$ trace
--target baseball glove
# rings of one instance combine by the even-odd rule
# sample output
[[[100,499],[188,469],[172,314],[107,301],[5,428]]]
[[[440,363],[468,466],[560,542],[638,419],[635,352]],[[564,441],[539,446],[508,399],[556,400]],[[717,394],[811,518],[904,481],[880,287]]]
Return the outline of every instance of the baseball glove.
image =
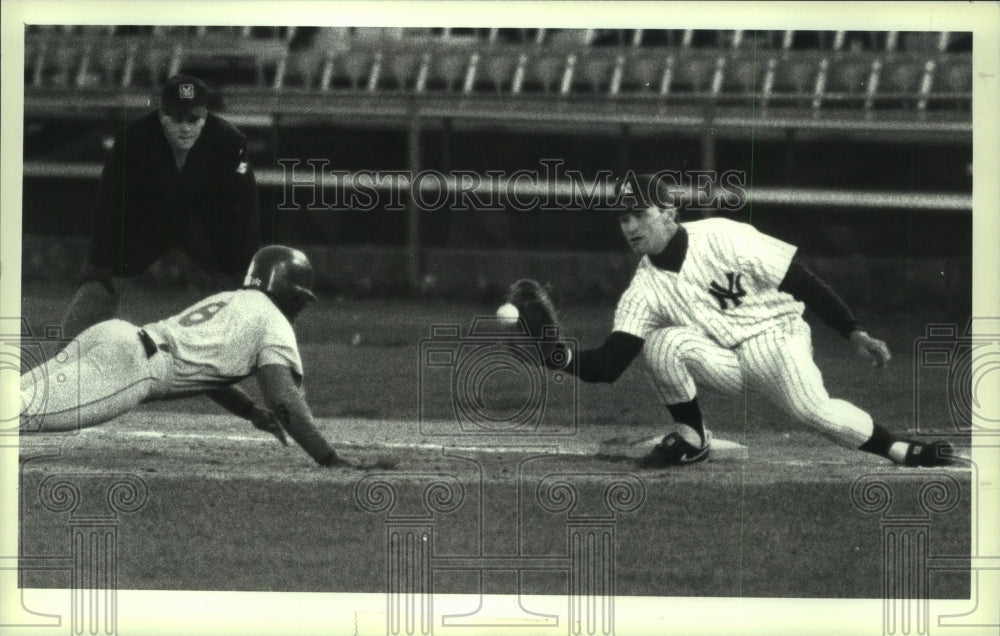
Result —
[[[544,364],[550,368],[561,369],[568,365],[569,357],[566,345],[559,341],[560,326],[555,307],[546,290],[536,281],[529,279],[522,279],[511,284],[506,301],[516,307],[521,321],[530,336],[540,342]]]

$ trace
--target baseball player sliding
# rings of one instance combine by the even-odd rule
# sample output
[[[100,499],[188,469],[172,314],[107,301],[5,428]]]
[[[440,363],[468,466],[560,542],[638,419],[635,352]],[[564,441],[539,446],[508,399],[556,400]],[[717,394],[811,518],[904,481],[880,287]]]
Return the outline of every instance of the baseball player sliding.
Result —
[[[214,294],[176,315],[140,328],[120,319],[103,321],[83,331],[64,351],[20,378],[21,406],[20,429],[22,433],[64,431],[101,424],[136,408],[142,402],[171,399],[203,393],[222,406],[287,444],[285,431],[321,466],[345,464],[313,425],[312,414],[300,389],[303,371],[292,322],[312,299],[313,267],[302,252],[283,246],[271,246],[260,249],[252,258],[241,289]],[[255,374],[268,408],[259,406],[234,384]]]
[[[633,251],[643,256],[631,282],[617,304],[612,332],[600,347],[573,352],[564,344],[551,340],[544,349],[547,365],[573,371],[585,382],[614,382],[641,352],[649,365],[655,388],[677,425],[640,463],[647,467],[664,467],[704,461],[709,457],[711,436],[704,422],[696,389],[704,385],[732,395],[741,395],[746,387],[758,390],[796,419],[846,447],[877,454],[904,466],[935,466],[955,463],[954,447],[946,441],[923,442],[900,439],[873,421],[870,415],[849,402],[829,397],[820,372],[813,360],[810,328],[802,316],[805,306],[852,343],[859,352],[881,367],[891,359],[885,343],[869,335],[834,291],[794,258],[796,247],[755,230],[751,225],[718,218],[679,223],[667,187],[649,175],[628,175],[616,187],[616,209],[623,236]],[[541,335],[541,326],[556,320],[545,291],[522,281],[512,288],[510,302],[519,308],[533,335]]]

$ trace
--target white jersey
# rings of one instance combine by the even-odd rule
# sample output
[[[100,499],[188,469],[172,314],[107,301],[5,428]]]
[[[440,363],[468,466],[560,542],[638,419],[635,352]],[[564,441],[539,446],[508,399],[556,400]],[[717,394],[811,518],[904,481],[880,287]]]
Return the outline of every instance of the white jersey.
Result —
[[[679,272],[660,269],[644,255],[628,288],[623,294],[616,309],[613,329],[645,338],[655,329],[671,326],[690,326],[702,331],[724,347],[731,348],[793,316],[801,316],[805,306],[789,294],[776,290],[786,273],[796,250],[794,246],[764,234],[747,224],[719,218],[713,218],[682,224],[687,234],[688,246]]]
[[[253,374],[259,367],[271,364],[287,365],[300,378],[303,372],[295,334],[289,321],[262,291],[243,289],[216,294],[199,302],[177,315],[143,327],[155,342],[168,344],[173,361],[171,390],[178,392],[196,391],[231,385]]]

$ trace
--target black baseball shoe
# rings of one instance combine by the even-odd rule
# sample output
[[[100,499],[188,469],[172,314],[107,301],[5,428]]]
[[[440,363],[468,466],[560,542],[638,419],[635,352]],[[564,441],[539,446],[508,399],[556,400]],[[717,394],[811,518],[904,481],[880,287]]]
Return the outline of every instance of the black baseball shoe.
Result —
[[[959,458],[953,445],[945,440],[937,440],[926,443],[915,441],[911,442],[904,461],[904,466],[917,467],[927,467],[950,466],[959,464]]]
[[[699,448],[687,442],[676,432],[672,432],[664,437],[648,454],[639,460],[639,466],[646,468],[662,468],[700,462],[707,460],[710,453],[710,439],[706,433],[706,439],[704,445]]]

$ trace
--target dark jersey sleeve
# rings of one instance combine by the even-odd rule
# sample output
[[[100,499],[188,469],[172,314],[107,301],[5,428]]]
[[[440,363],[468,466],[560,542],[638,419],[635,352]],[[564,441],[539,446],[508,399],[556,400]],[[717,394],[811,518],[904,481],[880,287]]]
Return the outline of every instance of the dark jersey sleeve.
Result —
[[[598,383],[611,383],[618,379],[635,358],[641,351],[645,340],[635,335],[619,331],[613,331],[602,345],[596,348],[583,350],[573,353],[577,358],[576,364],[571,364],[570,368],[575,371],[579,378],[585,382]]]
[[[826,324],[846,338],[854,331],[860,328],[861,323],[854,316],[846,304],[827,283],[799,262],[793,260],[778,289],[791,295],[802,302]]]

